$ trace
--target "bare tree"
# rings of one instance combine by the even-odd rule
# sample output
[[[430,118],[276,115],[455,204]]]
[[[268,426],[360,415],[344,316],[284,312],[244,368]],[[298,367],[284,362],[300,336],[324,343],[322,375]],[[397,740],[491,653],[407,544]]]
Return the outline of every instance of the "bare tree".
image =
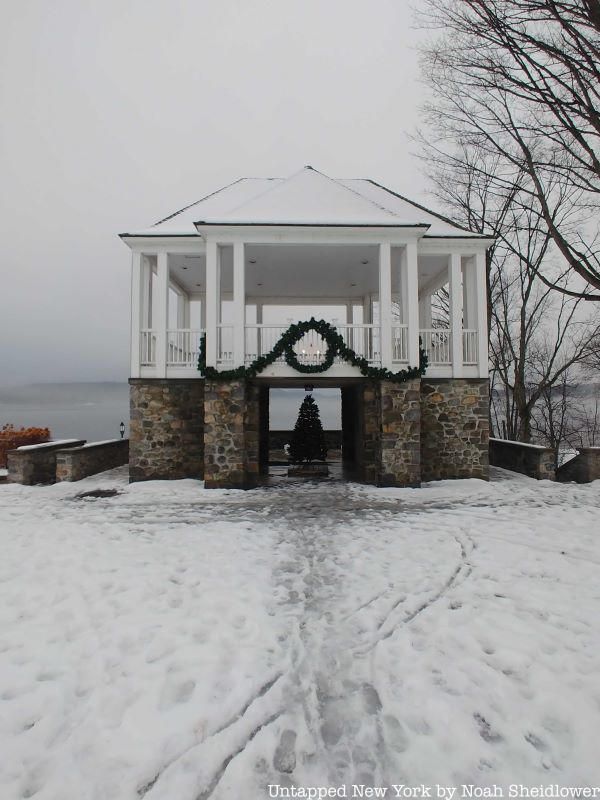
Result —
[[[441,133],[432,146],[441,151],[447,163],[454,158],[464,164],[475,153],[477,163],[486,165],[469,191],[477,193],[479,186],[508,198],[517,186],[522,205],[530,209],[532,226],[549,235],[569,270],[585,281],[580,287],[554,279],[542,261],[540,278],[564,293],[600,301],[600,250],[598,216],[600,201],[600,0],[426,0],[425,24],[440,31],[435,41],[424,50],[424,72],[433,96],[426,109],[426,121]],[[444,192],[454,194],[457,203],[463,186],[445,187]],[[473,228],[474,218],[464,220]]]
[[[555,386],[545,388],[542,392],[532,419],[532,427],[537,439],[554,450],[554,466],[556,470],[561,462],[561,451],[570,438],[571,430],[573,397],[575,385],[571,379],[570,371],[566,370]]]
[[[568,294],[567,274],[560,275],[556,267],[556,248],[547,227],[538,224],[538,216],[528,203],[529,195],[522,188],[528,177],[519,172],[513,185],[501,171],[501,159],[477,145],[464,142],[453,152],[439,146],[447,132],[446,123],[440,119],[429,140],[422,131],[418,137],[425,171],[438,201],[452,220],[472,229],[493,234],[495,242],[488,252],[488,305],[490,332],[491,394],[491,423],[494,434],[528,442],[532,437],[532,421],[535,408],[572,367],[591,355],[595,336],[600,338],[591,313],[585,320],[579,293]],[[446,318],[447,305],[442,291],[432,300],[433,313],[443,322]],[[562,197],[556,208],[557,218],[570,212],[570,197]],[[552,278],[545,285],[539,278],[541,272]]]

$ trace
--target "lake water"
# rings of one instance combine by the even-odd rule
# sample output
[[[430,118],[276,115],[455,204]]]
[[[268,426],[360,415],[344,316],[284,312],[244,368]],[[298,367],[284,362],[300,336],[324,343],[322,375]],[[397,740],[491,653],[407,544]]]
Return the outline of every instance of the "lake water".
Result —
[[[120,437],[119,427],[122,420],[125,424],[127,437],[129,417],[129,387],[127,383],[66,383],[62,384],[40,384],[0,389],[0,426],[10,423],[17,427],[24,426],[49,427],[53,439],[77,438],[95,441]]]

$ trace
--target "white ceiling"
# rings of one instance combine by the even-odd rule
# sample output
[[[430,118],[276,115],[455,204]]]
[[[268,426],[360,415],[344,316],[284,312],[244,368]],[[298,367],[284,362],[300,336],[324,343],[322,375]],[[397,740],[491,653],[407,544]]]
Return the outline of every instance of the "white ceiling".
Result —
[[[246,271],[246,296],[272,298],[316,298],[357,298],[369,293],[378,293],[378,248],[374,245],[247,245],[245,249]],[[205,286],[205,256],[170,254],[169,259],[170,275],[188,293],[203,293]],[[447,267],[447,256],[419,256],[419,285],[424,286]],[[232,292],[232,247],[223,247],[221,258],[221,288],[224,293]],[[392,248],[392,292],[399,293],[399,269],[400,249]]]

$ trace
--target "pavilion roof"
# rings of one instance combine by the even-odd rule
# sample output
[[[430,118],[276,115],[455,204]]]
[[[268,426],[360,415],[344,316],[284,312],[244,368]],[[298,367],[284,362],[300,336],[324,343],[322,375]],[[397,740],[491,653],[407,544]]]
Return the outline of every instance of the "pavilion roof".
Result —
[[[369,179],[333,179],[308,166],[286,178],[242,178],[161,220],[147,229],[130,233],[122,236],[195,236],[206,225],[310,226],[377,227],[421,227],[426,237],[480,238],[479,234],[467,231],[441,216]]]

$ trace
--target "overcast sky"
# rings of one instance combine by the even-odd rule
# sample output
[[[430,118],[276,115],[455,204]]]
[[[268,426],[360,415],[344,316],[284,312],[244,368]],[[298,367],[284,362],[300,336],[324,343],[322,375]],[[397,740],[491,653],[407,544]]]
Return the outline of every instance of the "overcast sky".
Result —
[[[0,368],[3,383],[72,380],[125,380],[128,376],[129,252],[116,235],[132,227],[145,226],[241,176],[287,176],[307,163],[334,177],[370,177],[413,197],[423,199],[425,186],[407,138],[416,124],[421,92],[411,6],[407,0],[106,0],[97,3],[80,0],[0,0]]]

